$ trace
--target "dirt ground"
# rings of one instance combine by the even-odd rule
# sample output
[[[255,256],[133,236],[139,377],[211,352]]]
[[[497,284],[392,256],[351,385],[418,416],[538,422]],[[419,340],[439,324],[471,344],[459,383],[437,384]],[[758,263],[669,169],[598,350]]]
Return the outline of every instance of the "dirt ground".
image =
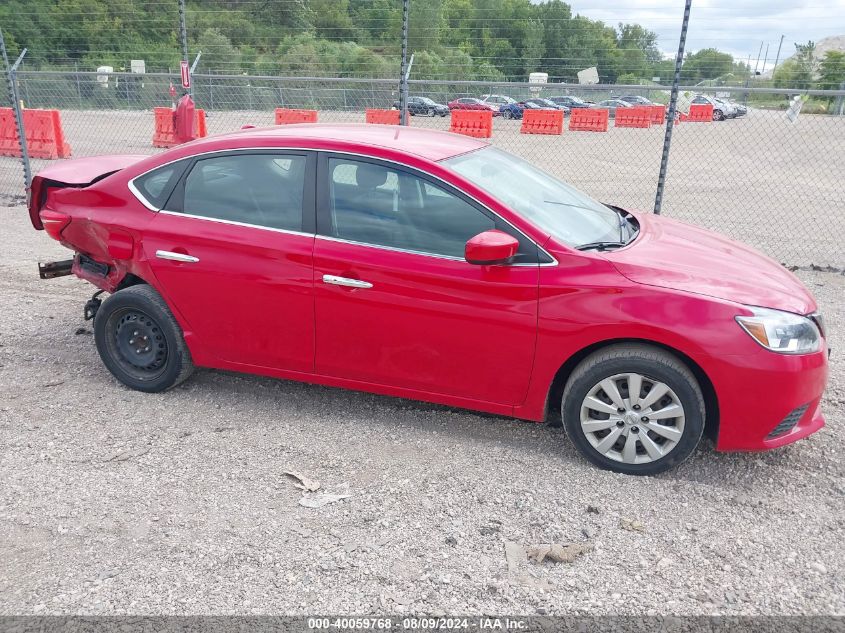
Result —
[[[842,176],[845,141],[845,118],[802,114],[795,123],[787,122],[782,112],[751,110],[746,117],[716,123],[683,123],[675,127],[662,213],[703,225],[749,243],[787,265],[845,267],[845,248],[841,247],[845,229],[845,180]],[[603,201],[637,209],[653,209],[664,134],[663,126],[643,129],[610,128],[607,133],[566,132],[561,136],[520,135],[520,122],[495,119],[492,142],[525,157]],[[62,110],[64,132],[75,156],[121,153],[152,153],[153,112]],[[238,130],[243,125],[272,125],[272,111],[214,111],[208,113],[209,134]],[[9,194],[23,195],[21,169],[17,159],[0,157],[0,205],[13,202]],[[364,122],[362,112],[319,112],[321,122]],[[412,118],[411,125],[448,129],[449,118]],[[43,167],[48,161],[34,161],[34,172]]]
[[[791,447],[762,454],[717,454],[706,441],[682,467],[657,477],[631,478],[598,470],[581,459],[561,429],[420,403],[217,371],[199,371],[179,389],[150,396],[120,386],[101,365],[81,309],[93,289],[75,278],[39,281],[35,262],[65,257],[67,252],[29,224],[22,206],[4,208],[3,257],[0,261],[0,593],[0,614],[311,614],[315,613],[540,614],[845,614],[845,481],[841,448],[845,442],[844,275],[811,271],[798,273],[815,294],[828,320],[832,350],[830,383],[823,404],[829,426]],[[528,545],[548,542],[592,545],[572,563],[507,561],[508,542]],[[320,508],[304,508],[287,470],[299,471],[346,499]]]

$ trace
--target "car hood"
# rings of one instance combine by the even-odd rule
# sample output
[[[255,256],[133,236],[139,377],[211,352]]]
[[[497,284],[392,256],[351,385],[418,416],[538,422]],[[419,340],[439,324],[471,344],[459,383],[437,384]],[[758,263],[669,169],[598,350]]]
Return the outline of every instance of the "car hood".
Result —
[[[646,213],[634,213],[641,226],[640,234],[630,246],[603,254],[625,277],[637,283],[705,295],[748,305],[772,308],[807,315],[816,309],[815,300],[800,280],[780,264],[750,247],[713,232],[675,220]]]

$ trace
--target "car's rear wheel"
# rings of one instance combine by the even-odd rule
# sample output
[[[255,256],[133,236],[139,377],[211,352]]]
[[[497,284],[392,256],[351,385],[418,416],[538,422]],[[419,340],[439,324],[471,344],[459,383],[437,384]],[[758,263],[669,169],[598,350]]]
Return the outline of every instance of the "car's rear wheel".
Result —
[[[721,121],[725,120],[725,116],[721,110],[714,110],[713,113],[713,120],[717,121]]]
[[[181,329],[161,296],[150,286],[141,284],[118,291],[105,300],[97,312],[94,325],[95,343],[103,363],[118,380],[130,388],[147,392],[159,392],[177,385],[189,377],[194,368],[191,357],[183,338]]]
[[[703,396],[695,376],[681,360],[664,350],[642,344],[621,344],[602,349],[583,360],[575,369],[567,382],[562,399],[562,416],[567,433],[578,448],[590,461],[604,468],[627,474],[650,475],[662,472],[679,464],[691,454],[699,443],[704,428],[705,412]]]

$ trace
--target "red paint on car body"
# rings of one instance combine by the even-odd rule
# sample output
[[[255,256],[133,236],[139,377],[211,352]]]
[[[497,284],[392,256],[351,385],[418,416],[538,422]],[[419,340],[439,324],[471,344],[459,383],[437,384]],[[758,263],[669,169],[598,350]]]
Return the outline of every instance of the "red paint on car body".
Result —
[[[764,306],[805,315],[817,309],[812,296],[795,276],[755,250],[703,229],[648,214],[634,214],[642,229],[632,244],[613,252],[575,251],[438,161],[486,147],[479,139],[409,127],[306,124],[247,130],[199,140],[151,157],[122,156],[66,161],[40,173],[32,190],[47,183],[67,183],[71,188],[54,188],[29,207],[35,219],[44,208],[73,218],[58,237],[65,246],[110,267],[102,278],[74,265],[74,272],[103,289],[114,290],[128,273],[152,285],[165,299],[183,330],[196,365],[371,391],[539,421],[546,418],[555,377],[590,350],[618,341],[643,341],[674,351],[694,370],[705,391],[714,397],[712,416],[718,415],[718,450],[763,450],[792,442],[821,428],[825,422],[818,405],[827,380],[827,349],[795,356],[764,350],[734,322],[735,316],[752,314],[748,306]],[[166,163],[206,152],[278,148],[356,154],[404,165],[452,185],[506,220],[553,257],[554,263],[523,266],[484,266],[324,238],[307,232],[279,232],[157,212],[144,206],[129,189],[130,180]],[[790,433],[771,440],[766,436],[792,409],[807,404],[807,410]],[[319,283],[324,274],[371,282],[368,290]],[[202,266],[155,258],[158,250],[197,255]]]

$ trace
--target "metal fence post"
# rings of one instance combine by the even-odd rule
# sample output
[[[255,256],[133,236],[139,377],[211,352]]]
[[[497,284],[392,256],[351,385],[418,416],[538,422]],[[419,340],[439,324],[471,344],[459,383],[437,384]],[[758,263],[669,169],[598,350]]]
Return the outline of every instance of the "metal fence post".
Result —
[[[28,188],[31,182],[31,168],[29,155],[19,97],[18,98],[16,72],[27,51],[25,47],[18,58],[12,66],[10,66],[5,45],[5,41],[2,32],[0,28],[0,51],[2,51],[2,56],[7,78],[8,91],[15,117],[21,155],[25,187]]]
[[[188,43],[186,25],[186,17],[185,0],[179,0],[178,5],[180,36],[180,41],[182,49],[182,58],[185,64],[189,64]],[[188,94],[192,94],[192,83],[191,86],[187,91]],[[190,69],[189,71],[189,78],[190,76]]]
[[[685,8],[676,61],[670,100],[667,116],[666,127],[654,207],[654,214],[661,214],[662,204],[673,129],[680,81],[680,77],[691,6],[691,0],[686,0]]]
[[[400,124],[404,126],[407,125],[407,87],[407,54],[409,5],[410,0],[403,0],[402,42],[401,43],[401,62],[399,88],[399,96]]]

